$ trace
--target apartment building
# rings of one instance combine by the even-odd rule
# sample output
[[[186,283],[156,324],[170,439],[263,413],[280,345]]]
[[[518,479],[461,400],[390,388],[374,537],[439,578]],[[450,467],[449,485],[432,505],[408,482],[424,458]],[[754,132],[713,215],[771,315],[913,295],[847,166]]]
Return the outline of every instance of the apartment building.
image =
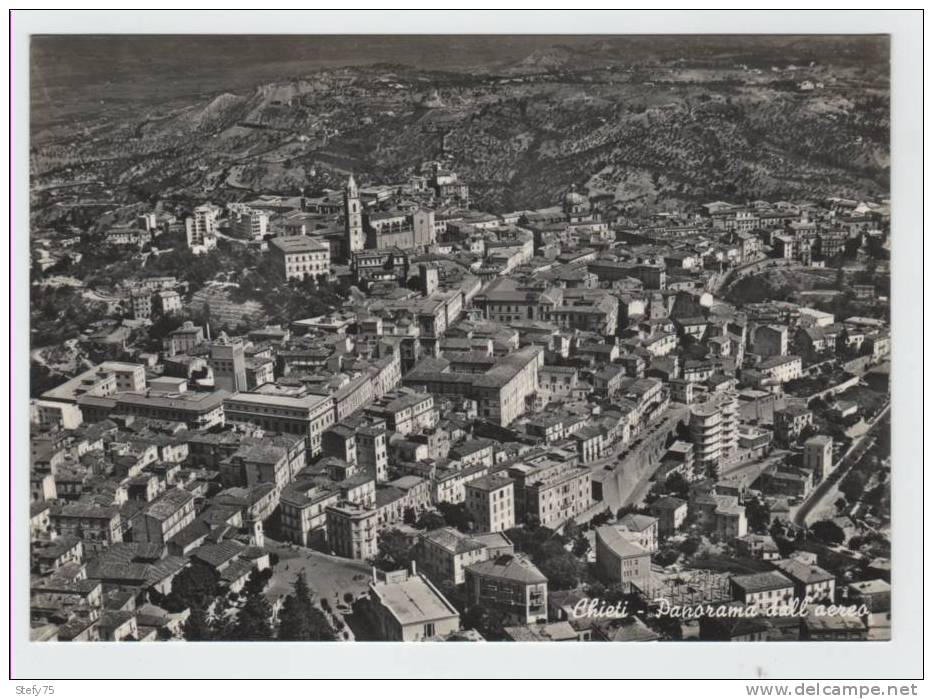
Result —
[[[177,488],[172,488],[156,500],[148,504],[142,512],[133,521],[133,542],[146,542],[162,545],[195,520],[195,496],[190,492]]]
[[[346,501],[342,501],[326,507],[326,522],[327,542],[335,555],[358,560],[368,560],[377,556],[377,509],[369,507],[365,507]]]
[[[231,226],[232,232],[238,238],[250,240],[262,240],[264,236],[268,233],[269,225],[269,216],[268,212],[253,209],[248,207],[244,207],[235,213]]]
[[[621,585],[630,592],[633,586],[643,590],[647,588],[651,571],[650,552],[631,539],[624,528],[611,525],[603,525],[596,530],[596,563],[601,575],[608,583]]]
[[[480,531],[491,532],[503,531],[515,527],[514,481],[507,477],[496,473],[472,480],[465,485],[465,506]]]
[[[773,609],[779,610],[789,609],[792,604],[794,596],[794,584],[790,579],[777,570],[744,575],[734,576],[730,579],[730,589],[734,600],[740,601],[748,607],[753,607],[760,610]]]
[[[438,413],[435,407],[434,397],[429,394],[403,390],[385,394],[365,409],[366,414],[384,421],[388,429],[402,435],[406,435],[426,429],[431,429],[436,426],[438,419]]]
[[[726,461],[734,456],[738,446],[738,396],[732,391],[724,391],[712,395],[707,401],[691,405],[689,428],[693,449],[694,462],[697,468],[708,471],[719,467]]]
[[[762,362],[755,368],[759,372],[761,385],[767,385],[782,384],[800,378],[803,374],[801,357],[796,355],[776,356]]]
[[[543,526],[556,528],[589,508],[593,504],[592,495],[591,472],[587,468],[577,465],[575,459],[571,458],[556,460],[545,459],[536,463],[523,463],[508,469],[508,474],[515,482],[516,520],[525,522],[535,519]]]
[[[796,558],[790,558],[777,560],[772,563],[777,569],[793,582],[795,595],[799,600],[814,603],[825,601],[835,602],[835,575],[817,566]]]
[[[467,566],[488,559],[488,548],[484,543],[451,527],[446,527],[439,529],[421,533],[416,553],[419,568],[434,581],[439,584],[448,582],[458,586],[465,581],[465,570]]]
[[[478,605],[503,612],[514,623],[529,624],[547,620],[547,579],[527,557],[517,553],[502,555],[470,565],[465,570],[465,587],[469,606]]]
[[[193,210],[192,215],[185,220],[186,235],[188,247],[196,254],[206,253],[217,247],[217,227],[220,210],[212,204],[208,203],[197,207]]]
[[[85,550],[92,551],[99,551],[123,540],[123,526],[119,506],[104,506],[82,502],[77,502],[53,506],[49,516],[51,529],[57,536],[78,538],[82,540]]]
[[[324,486],[308,481],[296,481],[283,488],[280,498],[281,527],[284,539],[305,547],[309,545],[326,537],[327,508],[337,505],[340,500],[340,491],[334,487]]]

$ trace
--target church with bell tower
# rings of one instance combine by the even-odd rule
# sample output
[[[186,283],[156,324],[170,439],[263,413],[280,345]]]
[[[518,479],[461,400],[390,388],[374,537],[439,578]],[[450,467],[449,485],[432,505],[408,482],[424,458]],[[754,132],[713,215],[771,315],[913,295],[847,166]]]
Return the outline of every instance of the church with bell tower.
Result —
[[[348,258],[353,253],[363,250],[365,246],[365,236],[363,225],[362,211],[358,187],[352,173],[347,182],[344,192],[345,238],[346,253]]]

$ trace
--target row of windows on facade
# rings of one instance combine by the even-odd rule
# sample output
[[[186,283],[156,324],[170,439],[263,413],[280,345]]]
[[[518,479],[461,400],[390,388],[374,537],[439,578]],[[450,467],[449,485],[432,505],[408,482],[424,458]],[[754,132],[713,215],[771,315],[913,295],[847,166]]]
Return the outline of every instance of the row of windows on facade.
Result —
[[[328,260],[329,256],[327,253],[313,253],[309,254],[288,254],[287,259],[288,263],[300,262]]]
[[[327,271],[328,265],[308,264],[303,265],[299,264],[297,265],[290,265],[286,268],[289,273],[296,272],[322,272]]]

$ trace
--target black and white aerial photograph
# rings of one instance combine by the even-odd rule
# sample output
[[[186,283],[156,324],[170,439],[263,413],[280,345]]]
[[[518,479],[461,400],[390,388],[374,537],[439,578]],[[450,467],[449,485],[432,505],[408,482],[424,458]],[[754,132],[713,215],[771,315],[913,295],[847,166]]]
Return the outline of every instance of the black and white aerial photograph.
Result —
[[[892,511],[910,489],[891,491],[892,37],[881,33],[717,34],[355,34],[349,12],[345,33],[216,34],[32,34],[28,44],[28,291],[28,402],[12,405],[28,434],[28,637],[30,644],[294,642],[630,643],[888,642],[892,640]]]

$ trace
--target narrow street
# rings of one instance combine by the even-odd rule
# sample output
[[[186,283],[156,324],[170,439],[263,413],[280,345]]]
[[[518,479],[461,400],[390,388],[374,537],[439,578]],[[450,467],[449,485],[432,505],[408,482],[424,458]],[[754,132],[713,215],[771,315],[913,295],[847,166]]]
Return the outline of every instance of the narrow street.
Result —
[[[891,404],[887,404],[873,419],[865,433],[855,440],[836,466],[830,476],[813,489],[808,497],[799,507],[795,513],[793,519],[794,524],[798,526],[806,526],[814,519],[814,515],[828,502],[833,502],[839,493],[838,487],[849,471],[861,458],[873,442],[873,436],[882,422],[882,418],[889,412]]]

